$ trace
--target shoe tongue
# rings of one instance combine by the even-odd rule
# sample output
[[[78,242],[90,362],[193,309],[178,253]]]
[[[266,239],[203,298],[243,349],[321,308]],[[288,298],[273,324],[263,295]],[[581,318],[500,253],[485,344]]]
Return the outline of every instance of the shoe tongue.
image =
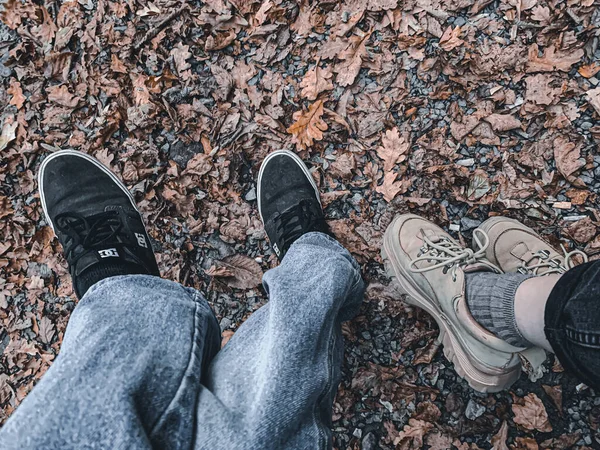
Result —
[[[482,262],[475,262],[477,263],[470,264],[463,267],[463,271],[466,273],[481,272],[491,272],[495,273],[496,271],[494,270],[488,265]]]

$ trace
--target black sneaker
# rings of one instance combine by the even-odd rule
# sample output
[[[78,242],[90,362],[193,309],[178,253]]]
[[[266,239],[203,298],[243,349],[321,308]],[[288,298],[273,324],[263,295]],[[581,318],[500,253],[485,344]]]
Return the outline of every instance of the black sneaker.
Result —
[[[280,260],[284,257],[291,245],[300,237],[308,232],[317,231],[332,235],[325,221],[318,189],[310,173],[301,159],[290,151],[282,150],[271,153],[263,162],[258,177],[258,207],[264,227],[273,249]]]
[[[78,151],[64,150],[50,155],[41,164],[38,175],[41,204],[47,221],[54,231],[62,245],[72,278],[75,292],[80,299],[90,286],[101,279],[112,276],[128,274],[146,274],[159,276],[159,271],[142,218],[129,191],[113,173],[94,158]]]

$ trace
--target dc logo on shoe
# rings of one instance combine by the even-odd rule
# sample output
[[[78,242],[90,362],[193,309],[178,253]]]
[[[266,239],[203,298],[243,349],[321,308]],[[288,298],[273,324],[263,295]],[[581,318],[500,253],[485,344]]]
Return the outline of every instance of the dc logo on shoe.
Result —
[[[114,248],[109,248],[111,249],[99,250],[98,252],[101,258],[115,257],[119,257],[119,255],[116,249]]]
[[[138,245],[145,248],[148,248],[145,237],[143,234],[138,233],[134,233],[137,239]]]

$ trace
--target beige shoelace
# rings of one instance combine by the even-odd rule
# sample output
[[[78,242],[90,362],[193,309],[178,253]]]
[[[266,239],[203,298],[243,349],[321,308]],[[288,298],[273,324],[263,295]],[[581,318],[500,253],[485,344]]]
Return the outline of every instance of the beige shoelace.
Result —
[[[502,273],[500,269],[485,259],[485,253],[490,241],[486,233],[482,230],[476,229],[473,234],[473,238],[479,251],[475,251],[469,248],[465,248],[445,236],[441,236],[437,242],[433,242],[429,237],[425,236],[422,238],[424,243],[415,259],[411,261],[409,269],[414,273],[422,273],[443,268],[445,273],[451,270],[452,281],[456,281],[458,268],[477,263],[484,264],[492,270],[498,273]],[[435,262],[435,264],[424,267],[417,267],[417,263],[424,262]]]
[[[568,253],[562,244],[561,247],[565,256],[550,258],[550,252],[546,250],[541,250],[533,254],[531,258],[521,263],[521,267],[517,270],[521,273],[526,274],[540,275],[562,274],[577,265],[574,259],[575,255],[580,255],[583,259],[583,263],[588,262],[588,256],[583,252],[579,250],[575,250]],[[535,259],[539,261],[535,264],[531,264]]]

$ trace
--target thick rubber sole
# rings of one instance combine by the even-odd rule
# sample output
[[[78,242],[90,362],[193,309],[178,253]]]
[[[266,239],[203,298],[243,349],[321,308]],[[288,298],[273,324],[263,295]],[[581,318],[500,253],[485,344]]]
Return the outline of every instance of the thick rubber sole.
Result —
[[[501,369],[493,369],[488,367],[482,362],[473,361],[465,349],[465,343],[460,337],[458,331],[441,309],[424,295],[417,286],[412,283],[408,274],[394,256],[394,247],[399,246],[397,241],[398,231],[395,227],[396,220],[387,229],[384,237],[381,251],[386,273],[407,297],[406,302],[425,310],[434,318],[440,330],[438,341],[442,343],[444,356],[453,364],[458,375],[465,379],[474,390],[486,393],[493,393],[502,391],[508,388],[520,377],[521,371],[520,366],[503,373]]]

